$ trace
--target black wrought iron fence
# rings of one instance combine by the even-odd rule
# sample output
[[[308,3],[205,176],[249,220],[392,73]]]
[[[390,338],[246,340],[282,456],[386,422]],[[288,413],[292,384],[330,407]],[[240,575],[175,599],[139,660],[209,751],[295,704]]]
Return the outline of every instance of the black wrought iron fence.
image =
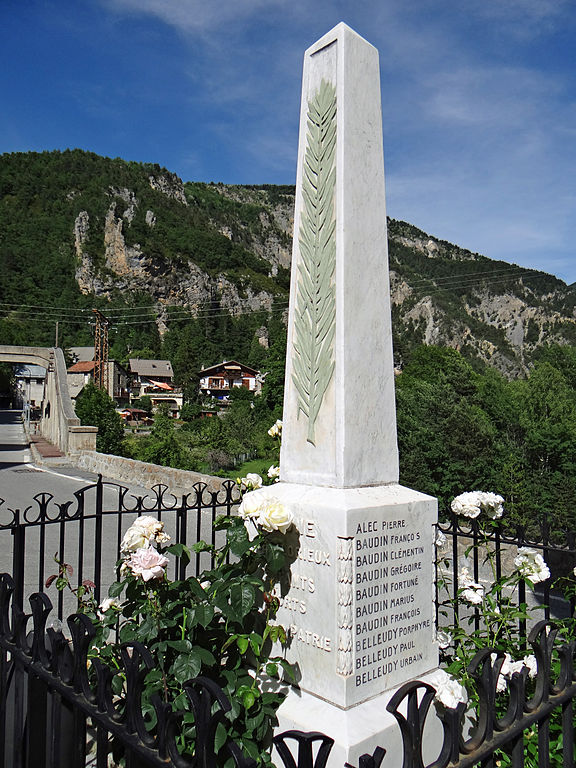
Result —
[[[123,645],[121,670],[111,670],[95,658],[88,663],[89,646],[96,630],[84,614],[69,616],[70,639],[47,625],[52,603],[44,593],[30,596],[31,615],[26,615],[14,600],[15,584],[8,574],[0,575],[0,768],[105,768],[116,744],[116,756],[129,768],[189,767],[215,768],[222,763],[222,754],[230,756],[237,768],[254,768],[256,762],[244,756],[240,745],[229,741],[216,750],[215,733],[231,705],[215,681],[199,677],[184,686],[195,726],[195,754],[181,755],[180,732],[181,712],[174,711],[170,703],[154,697],[155,723],[143,715],[143,680],[154,662],[146,647],[136,642]],[[386,751],[384,745],[359,758],[359,768],[468,768],[475,765],[538,768],[572,768],[576,762],[574,750],[575,642],[558,644],[557,629],[543,620],[530,633],[529,640],[537,661],[536,680],[529,680],[527,669],[513,674],[506,692],[498,694],[498,681],[505,654],[488,649],[479,650],[468,669],[474,688],[469,704],[463,702],[453,709],[433,706],[436,689],[423,681],[406,682],[391,698],[386,709],[395,717],[402,736],[402,755]],[[326,734],[289,731],[275,735],[273,742],[285,768],[326,768],[334,741]],[[433,718],[436,732],[441,732],[441,748],[432,761],[423,758],[428,723]],[[125,679],[123,687],[113,690],[112,679],[118,673]]]
[[[0,498],[0,570],[11,571],[15,582],[15,599],[21,606],[27,595],[45,590],[46,579],[58,569],[54,559],[69,563],[73,570],[73,580],[78,584],[87,579],[95,584],[95,597],[98,603],[114,579],[123,534],[137,516],[150,515],[162,520],[172,541],[192,545],[202,539],[212,544],[219,544],[213,524],[217,517],[230,514],[241,498],[239,488],[233,481],[224,481],[220,490],[210,490],[204,482],[195,484],[190,493],[178,497],[170,493],[166,486],[157,485],[145,496],[134,495],[121,485],[101,480],[101,475],[97,481],[75,492],[71,500],[59,501],[50,493],[36,493],[27,509],[10,509]],[[188,566],[180,559],[172,565],[174,578],[184,578],[187,573],[198,575],[211,564],[210,552],[194,553]],[[72,610],[71,603],[65,604],[65,596],[62,591],[58,596],[57,610],[59,619]]]
[[[544,519],[528,527],[507,525],[506,521],[499,521],[487,527],[476,519],[462,519],[449,512],[438,525],[437,531],[447,540],[438,546],[437,583],[437,622],[440,627],[444,624],[455,624],[462,611],[470,613],[470,608],[458,600],[459,574],[464,564],[468,567],[475,582],[485,583],[509,574],[514,568],[514,559],[520,547],[528,547],[541,553],[551,572],[550,578],[536,585],[534,590],[526,590],[526,585],[522,581],[514,598],[518,604],[527,603],[533,609],[540,608],[540,613],[534,610],[535,620],[574,616],[575,604],[574,598],[566,599],[561,591],[553,586],[560,576],[573,576],[576,563],[576,534],[572,531],[551,528],[548,520]],[[495,574],[485,561],[486,545],[493,551]],[[519,635],[525,639],[529,628],[524,620],[519,620]],[[476,609],[476,625],[480,619]]]

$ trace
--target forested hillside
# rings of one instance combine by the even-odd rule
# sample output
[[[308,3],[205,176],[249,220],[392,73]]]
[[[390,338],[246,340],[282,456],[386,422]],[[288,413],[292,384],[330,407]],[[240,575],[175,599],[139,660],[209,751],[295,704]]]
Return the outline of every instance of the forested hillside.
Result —
[[[267,360],[270,347],[281,342],[287,306],[294,199],[293,187],[246,187],[186,182],[159,166],[106,158],[78,150],[0,155],[0,337],[7,343],[53,344],[57,321],[61,346],[90,344],[92,307],[100,308],[111,319],[112,354],[121,361],[130,356],[188,355],[199,365],[215,363],[228,356],[258,367]],[[484,361],[511,377],[527,373],[541,344],[575,342],[576,290],[551,275],[488,259],[426,234],[408,223],[389,220],[389,242],[396,364],[406,364],[412,349],[422,343],[449,346],[459,350],[475,366]]]
[[[169,358],[191,404],[196,396],[198,369],[231,357],[267,372],[263,395],[254,406],[240,393],[225,419],[195,420],[192,406],[183,428],[163,419],[146,441],[125,443],[123,450],[139,458],[195,469],[226,469],[243,453],[268,461],[277,457],[265,430],[281,413],[294,196],[293,187],[245,187],[182,181],[166,169],[76,151],[0,155],[0,343],[53,345],[57,323],[60,347],[92,343],[92,308],[99,308],[110,320],[111,356],[122,362],[129,357]],[[398,424],[402,483],[440,498],[442,506],[461,491],[479,488],[504,494],[513,519],[526,520],[545,513],[553,523],[575,524],[576,416],[576,289],[547,274],[491,260],[424,233],[406,222],[388,221],[395,358],[401,372],[397,378]]]

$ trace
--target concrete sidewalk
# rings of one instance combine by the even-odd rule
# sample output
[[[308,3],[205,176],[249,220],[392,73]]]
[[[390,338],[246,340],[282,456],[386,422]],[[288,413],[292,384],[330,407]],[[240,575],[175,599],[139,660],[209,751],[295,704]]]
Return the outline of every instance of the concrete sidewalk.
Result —
[[[65,454],[56,446],[51,443],[39,433],[35,434],[26,433],[29,441],[30,450],[35,462],[42,463],[46,460],[56,459],[61,459],[65,457]]]

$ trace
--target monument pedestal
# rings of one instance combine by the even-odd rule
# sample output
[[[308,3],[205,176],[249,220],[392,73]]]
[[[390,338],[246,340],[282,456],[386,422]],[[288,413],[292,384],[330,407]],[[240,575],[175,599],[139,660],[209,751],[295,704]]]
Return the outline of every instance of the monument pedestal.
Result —
[[[329,488],[290,483],[281,483],[258,492],[277,499],[294,515],[294,526],[286,535],[286,548],[290,564],[275,592],[281,604],[276,619],[287,631],[289,639],[286,657],[296,668],[300,688],[343,709],[357,705],[435,668],[439,659],[435,641],[434,588],[434,525],[436,521],[436,499],[396,484],[362,488]]]
[[[284,656],[294,665],[298,688],[292,688],[279,711],[279,733],[289,729],[321,731],[335,740],[328,763],[331,768],[342,768],[345,762],[358,766],[358,758],[379,746],[401,755],[402,747],[400,729],[386,707],[395,690],[410,679],[422,679],[438,665],[438,646],[435,641],[434,546],[437,514],[436,499],[396,484],[359,488],[331,488],[281,482],[257,492],[277,499],[294,514],[294,526],[285,534],[289,565],[275,592],[281,604],[276,619],[287,631],[289,643]],[[427,738],[432,761],[441,748],[441,732]]]
[[[384,758],[383,767],[400,765],[403,747],[400,729],[393,715],[388,712],[386,706],[398,688],[392,689],[350,709],[343,710],[311,694],[292,688],[278,711],[279,725],[276,732],[281,733],[292,729],[307,732],[311,730],[318,731],[335,740],[328,759],[327,768],[343,768],[346,762],[353,766],[358,766],[360,757],[365,754],[373,754],[377,746],[386,750],[389,759]],[[430,764],[437,758],[442,747],[443,731],[439,720],[429,717],[426,723],[424,743],[424,764]],[[422,675],[419,679],[427,683],[429,675]],[[281,765],[281,760],[275,759],[275,765]]]

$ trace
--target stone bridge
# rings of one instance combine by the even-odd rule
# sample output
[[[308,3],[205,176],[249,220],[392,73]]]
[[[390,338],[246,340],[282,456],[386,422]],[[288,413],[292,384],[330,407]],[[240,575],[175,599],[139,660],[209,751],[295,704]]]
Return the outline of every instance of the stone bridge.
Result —
[[[85,450],[95,450],[97,427],[81,426],[68,391],[65,359],[61,348],[52,348],[0,345],[0,362],[40,365],[47,370],[40,430],[43,436],[66,454],[75,453]]]

